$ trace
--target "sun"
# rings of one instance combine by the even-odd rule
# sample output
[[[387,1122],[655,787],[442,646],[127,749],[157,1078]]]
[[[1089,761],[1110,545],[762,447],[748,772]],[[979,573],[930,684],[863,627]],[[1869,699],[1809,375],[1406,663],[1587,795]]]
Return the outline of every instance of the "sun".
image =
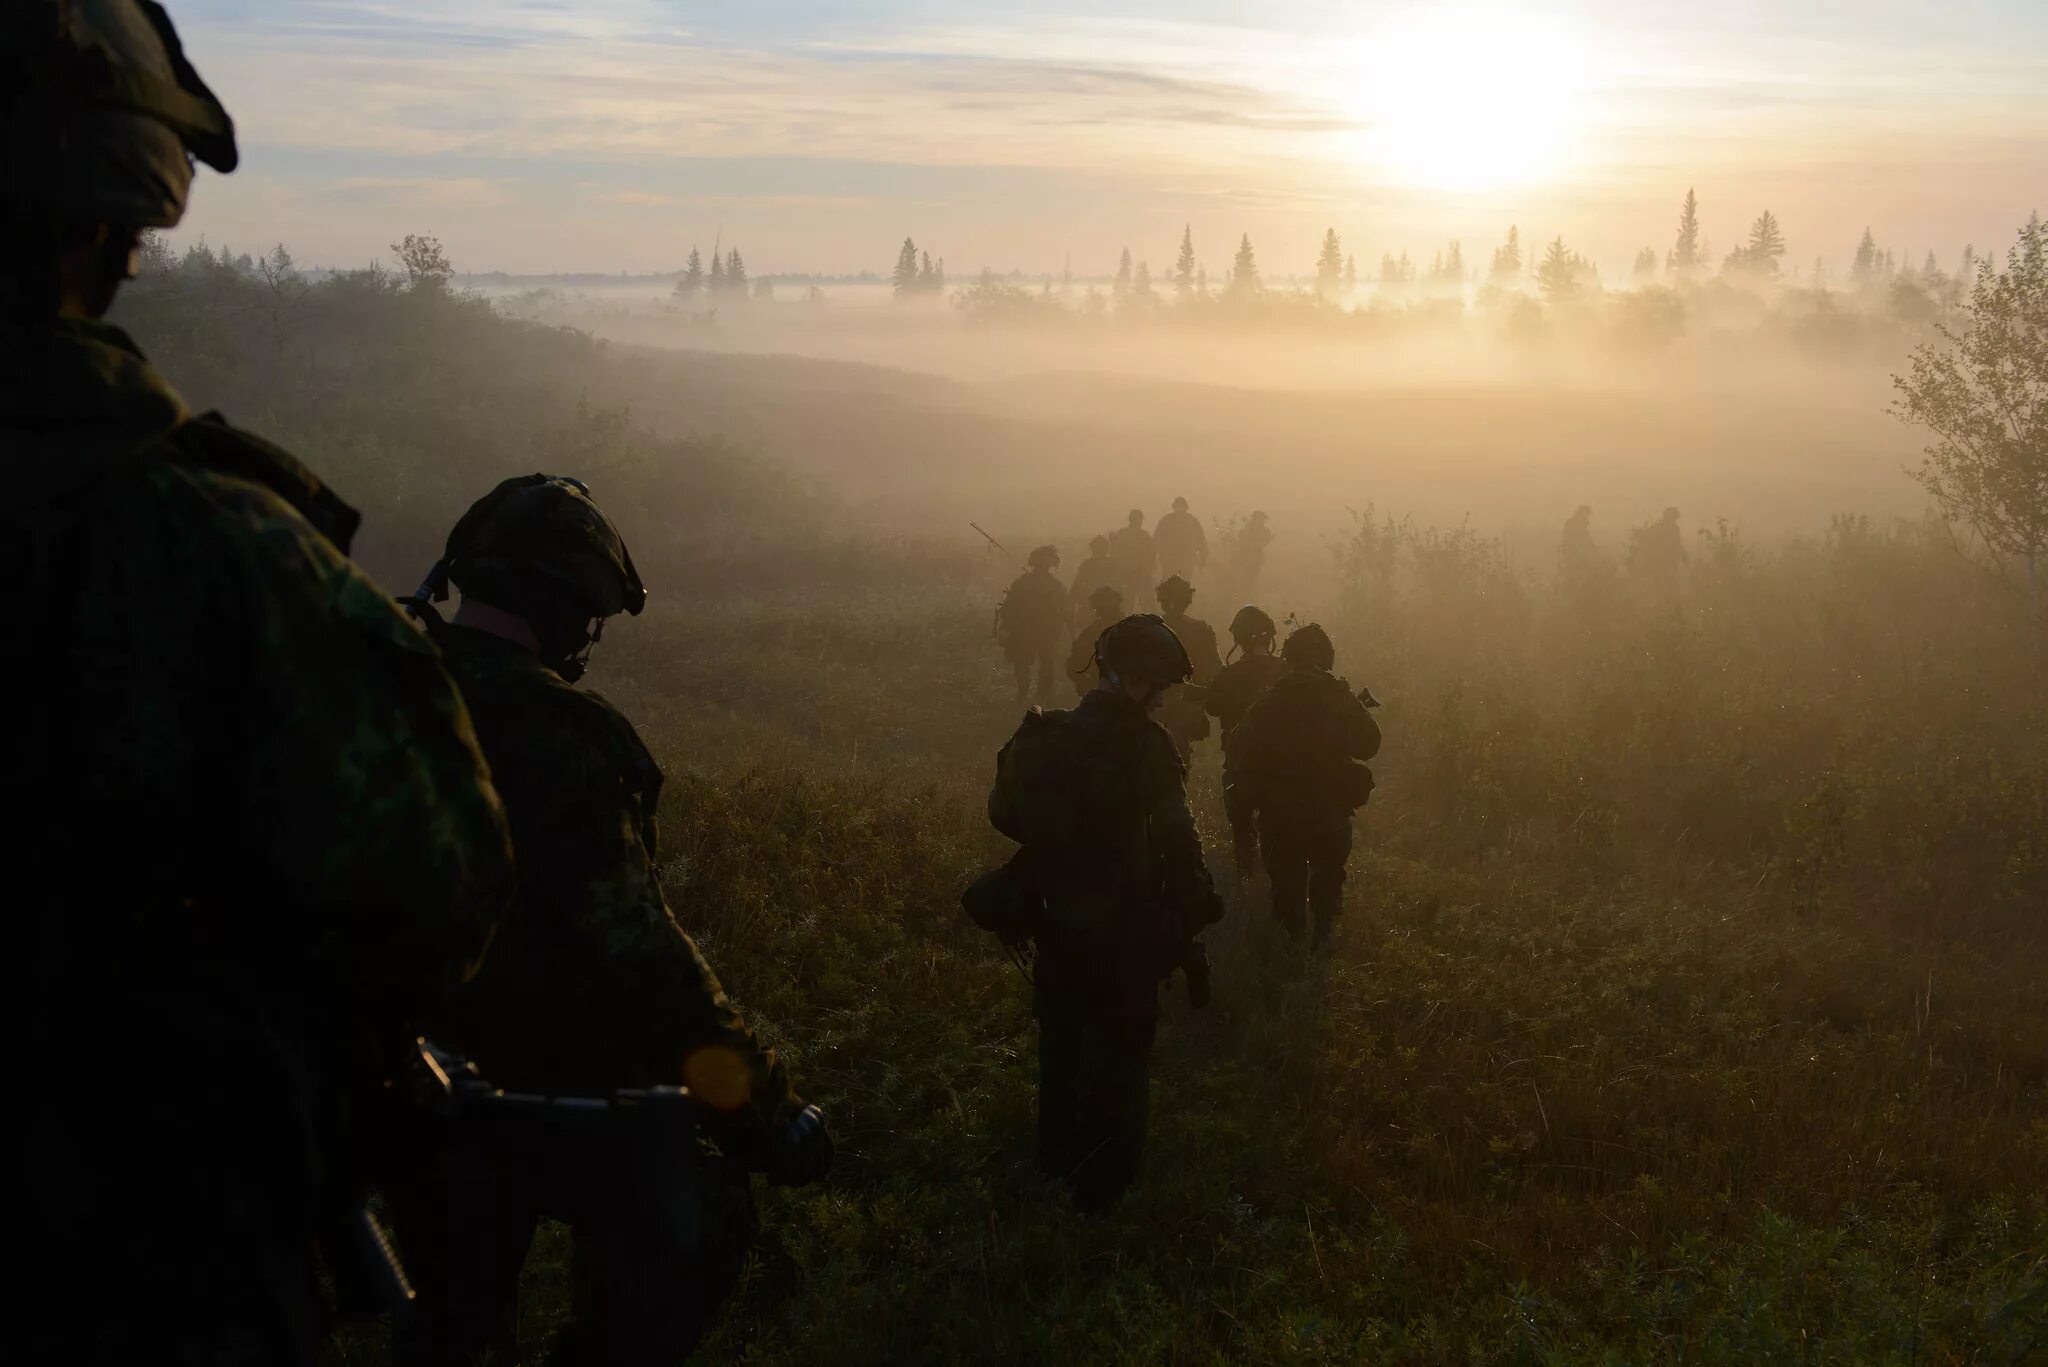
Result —
[[[1407,187],[1479,193],[1553,178],[1573,161],[1585,121],[1588,59],[1586,45],[1558,22],[1504,8],[1447,7],[1399,17],[1354,48],[1340,100],[1359,124],[1355,152],[1379,171]]]

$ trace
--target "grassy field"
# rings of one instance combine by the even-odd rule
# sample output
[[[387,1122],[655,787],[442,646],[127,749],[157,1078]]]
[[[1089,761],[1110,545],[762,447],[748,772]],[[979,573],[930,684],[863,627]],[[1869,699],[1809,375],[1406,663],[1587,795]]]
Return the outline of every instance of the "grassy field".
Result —
[[[957,909],[961,886],[1005,851],[981,815],[995,750],[1016,722],[1006,672],[985,638],[995,591],[1015,568],[966,545],[849,528],[840,494],[663,420],[662,432],[583,400],[618,360],[578,335],[506,324],[472,301],[420,298],[365,279],[320,286],[296,341],[274,345],[255,285],[205,274],[142,284],[129,321],[189,393],[290,441],[369,513],[366,557],[393,585],[410,586],[460,506],[502,475],[539,467],[587,473],[626,525],[655,602],[605,636],[590,681],[632,715],[671,776],[662,807],[667,894],[756,1025],[790,1054],[802,1089],[831,1115],[841,1162],[825,1186],[763,1195],[760,1252],[703,1358],[709,1362],[2032,1362],[2048,1347],[2048,699],[2019,599],[1959,559],[1937,526],[1819,515],[1756,543],[1722,525],[1692,536],[1690,571],[1667,593],[1614,568],[1570,581],[1473,525],[1437,528],[1368,510],[1294,556],[1269,605],[1318,615],[1338,641],[1339,669],[1386,700],[1378,792],[1361,817],[1346,916],[1327,960],[1292,960],[1219,854],[1232,910],[1211,938],[1218,996],[1202,1014],[1169,995],[1157,1058],[1147,1175],[1109,1216],[1077,1218],[1032,1168],[1033,1031],[1018,970]],[[564,1305],[561,1232],[530,1263],[530,1361],[543,1362]],[[1195,763],[1190,788],[1211,849],[1224,850],[1213,745]],[[374,1326],[336,1339],[335,1362],[383,1362]],[[1226,621],[1234,598],[1208,583],[1198,609]]]

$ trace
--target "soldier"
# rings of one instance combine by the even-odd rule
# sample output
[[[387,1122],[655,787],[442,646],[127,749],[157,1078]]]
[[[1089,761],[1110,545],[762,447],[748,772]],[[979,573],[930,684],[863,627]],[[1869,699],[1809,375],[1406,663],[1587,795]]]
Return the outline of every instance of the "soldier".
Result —
[[[541,1094],[687,1084],[722,1151],[788,1185],[821,1178],[830,1162],[830,1140],[792,1091],[782,1064],[752,1036],[666,904],[657,869],[655,815],[662,774],[629,721],[597,693],[574,688],[609,617],[641,612],[647,595],[621,536],[577,480],[535,475],[505,480],[460,519],[414,604],[465,696],[510,820],[526,920],[495,945],[493,960],[447,1013],[446,1035],[487,1061],[494,1084]],[[689,1194],[683,1217],[649,1218],[659,1180],[632,1170],[566,1174],[503,1161],[478,1172],[472,1155],[453,1155],[398,1187],[399,1234],[422,1295],[420,1313],[401,1336],[402,1359],[415,1363],[465,1363],[488,1349],[511,1362],[520,1269],[540,1216],[559,1218],[574,1228],[579,1310],[572,1350],[599,1362],[676,1362],[691,1352],[741,1271],[753,1221],[744,1176],[699,1175],[678,1184]],[[446,624],[429,606],[451,583],[463,592],[459,612]]]
[[[1146,1125],[1149,1056],[1156,1026],[1159,988],[1177,966],[1188,971],[1191,1002],[1206,1002],[1206,959],[1194,935],[1222,914],[1185,798],[1182,768],[1165,733],[1151,718],[1169,687],[1189,677],[1191,665],[1179,641],[1157,616],[1126,617],[1102,634],[1095,652],[1097,684],[1074,711],[1032,711],[1002,750],[989,803],[991,824],[1023,846],[1011,865],[1044,909],[1036,927],[1034,1009],[1040,1023],[1038,1157],[1047,1172],[1068,1183],[1081,1209],[1096,1210],[1113,1201],[1138,1175]]]
[[[1174,686],[1160,709],[1160,722],[1172,736],[1183,763],[1189,762],[1193,746],[1208,735],[1209,726],[1203,693],[1222,668],[1214,631],[1207,623],[1187,615],[1196,591],[1185,580],[1175,575],[1158,585],[1156,595],[1164,620],[1182,642],[1189,655],[1193,671],[1190,682]]]
[[[1189,512],[1188,499],[1176,496],[1172,505],[1173,511],[1161,518],[1153,534],[1160,572],[1166,576],[1191,580],[1195,573],[1208,559],[1207,539],[1201,522]]]
[[[1274,538],[1265,511],[1255,510],[1237,534],[1234,557],[1237,580],[1240,591],[1249,595],[1257,592],[1266,552]]]
[[[1090,540],[1090,555],[1077,568],[1070,590],[1073,621],[1085,621],[1091,597],[1101,587],[1118,584],[1118,571],[1110,550],[1110,538],[1105,535],[1098,535]]]
[[[1299,941],[1304,929],[1304,901],[1314,918],[1313,947],[1323,947],[1341,910],[1345,868],[1352,842],[1352,814],[1369,796],[1373,777],[1364,762],[1377,753],[1382,735],[1367,709],[1377,705],[1367,689],[1354,697],[1346,681],[1333,675],[1334,649],[1322,627],[1310,623],[1291,632],[1280,653],[1289,671],[1269,685],[1230,734],[1231,764],[1251,787],[1271,886],[1274,915],[1291,939]]]
[[[478,961],[514,886],[503,813],[477,752],[469,719],[433,648],[344,555],[357,515],[291,455],[210,415],[195,418],[124,333],[100,320],[134,266],[141,231],[180,221],[197,159],[225,173],[238,159],[231,120],[189,63],[162,8],[129,0],[9,4],[0,19],[7,185],[0,287],[0,456],[12,478],[0,517],[0,573],[18,597],[10,715],[3,771],[24,802],[7,824],[19,974],[12,1082],[34,1102],[20,1113],[17,1194],[25,1272],[22,1362],[311,1363],[324,1333],[312,1252],[326,1213],[348,1208],[356,1116],[411,1047],[412,1027]]]
[[[1225,664],[1207,690],[1205,702],[1208,713],[1220,723],[1223,754],[1223,788],[1226,813],[1234,839],[1236,876],[1246,878],[1256,869],[1258,859],[1257,806],[1255,790],[1234,757],[1232,735],[1259,696],[1289,668],[1275,653],[1277,630],[1272,617],[1257,607],[1249,604],[1241,608],[1230,622],[1234,659]]]
[[[1039,702],[1051,704],[1056,664],[1060,660],[1064,635],[1069,623],[1069,597],[1054,572],[1060,561],[1056,547],[1042,544],[1029,554],[1027,571],[1011,583],[997,612],[997,637],[1014,669],[1017,702],[1020,706],[1029,702],[1032,676],[1036,667]]]
[[[1092,619],[1084,623],[1075,637],[1066,662],[1067,674],[1078,695],[1085,697],[1095,684],[1095,649],[1097,641],[1104,631],[1124,617],[1122,595],[1114,585],[1104,585],[1097,588],[1087,602],[1094,614]]]
[[[1632,533],[1628,554],[1628,565],[1632,575],[1658,593],[1669,594],[1677,589],[1679,579],[1689,559],[1679,524],[1680,509],[1667,506],[1660,520],[1638,528]]]
[[[1128,602],[1140,602],[1155,582],[1156,555],[1153,537],[1144,527],[1145,516],[1141,510],[1133,509],[1128,514],[1127,525],[1117,530],[1110,538],[1112,556],[1117,568],[1118,583]]]

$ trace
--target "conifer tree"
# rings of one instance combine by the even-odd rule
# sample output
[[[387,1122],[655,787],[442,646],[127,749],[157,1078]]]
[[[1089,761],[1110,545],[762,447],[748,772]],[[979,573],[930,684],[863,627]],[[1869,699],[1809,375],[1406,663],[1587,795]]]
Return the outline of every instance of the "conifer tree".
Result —
[[[914,288],[919,293],[932,293],[936,287],[936,276],[931,255],[927,251],[920,254],[920,263],[914,282]]]
[[[1766,208],[1752,224],[1748,243],[1741,251],[1744,267],[1757,275],[1776,276],[1780,272],[1779,259],[1785,254],[1786,246],[1778,222],[1773,214]]]
[[[674,294],[680,298],[690,298],[703,288],[705,276],[701,255],[698,249],[693,244],[688,257],[686,268],[674,287]]]
[[[1519,277],[1522,266],[1518,227],[1510,225],[1504,244],[1493,252],[1489,273],[1490,280],[1497,285],[1504,285]]]
[[[726,271],[726,288],[737,294],[743,294],[747,287],[747,274],[740,254],[736,246],[729,253]]]
[[[1133,260],[1129,250],[1126,246],[1122,251],[1113,283],[1113,294],[1116,299],[1123,300],[1130,294],[1132,282]]]
[[[1319,296],[1327,297],[1336,292],[1341,282],[1344,260],[1339,239],[1333,228],[1326,229],[1316,267],[1316,289]]]
[[[707,292],[713,295],[721,294],[725,288],[726,268],[725,259],[714,246],[711,266],[707,279]]]
[[[1697,198],[1693,189],[1689,188],[1682,206],[1677,236],[1671,260],[1673,269],[1680,274],[1689,273],[1701,264],[1702,254]]]
[[[1560,234],[1546,249],[1543,260],[1538,264],[1535,274],[1536,281],[1546,300],[1553,304],[1564,302],[1577,294],[1579,279],[1584,263],[1577,253],[1566,249]]]
[[[1207,278],[1206,267],[1198,267],[1196,274],[1196,292],[1199,297],[1207,298],[1209,292]]]
[[[1355,292],[1357,278],[1355,260],[1355,256],[1347,255],[1345,259],[1343,278],[1343,287],[1347,294]]]
[[[1231,279],[1232,292],[1254,292],[1261,286],[1253,248],[1248,233],[1244,233],[1234,258]]]
[[[946,283],[946,275],[944,257],[938,257],[935,263],[931,288],[934,293],[943,293]]]
[[[1131,286],[1131,294],[1134,299],[1150,300],[1153,295],[1152,283],[1148,263],[1140,260],[1136,267]]]
[[[919,254],[913,239],[907,236],[902,244],[892,275],[892,285],[895,296],[899,299],[907,299],[916,292],[918,284]]]
[[[1658,265],[1657,255],[1653,248],[1645,246],[1637,253],[1634,263],[1634,275],[1639,280],[1648,280],[1654,278]]]
[[[1851,274],[1852,281],[1858,285],[1867,285],[1873,281],[1879,267],[1879,257],[1871,230],[1866,227],[1857,246],[1852,263]]]
[[[1185,300],[1195,289],[1197,267],[1191,236],[1191,225],[1184,225],[1184,231],[1176,262],[1174,278],[1176,296]]]

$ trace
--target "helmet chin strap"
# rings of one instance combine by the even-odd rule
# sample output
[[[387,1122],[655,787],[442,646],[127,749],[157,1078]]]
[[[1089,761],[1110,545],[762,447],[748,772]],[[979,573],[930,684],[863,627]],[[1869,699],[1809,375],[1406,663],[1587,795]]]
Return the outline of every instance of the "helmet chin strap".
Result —
[[[586,672],[596,643],[601,637],[605,619],[601,617],[595,619],[579,651],[553,665],[554,671],[567,682],[574,683],[580,680]]]

